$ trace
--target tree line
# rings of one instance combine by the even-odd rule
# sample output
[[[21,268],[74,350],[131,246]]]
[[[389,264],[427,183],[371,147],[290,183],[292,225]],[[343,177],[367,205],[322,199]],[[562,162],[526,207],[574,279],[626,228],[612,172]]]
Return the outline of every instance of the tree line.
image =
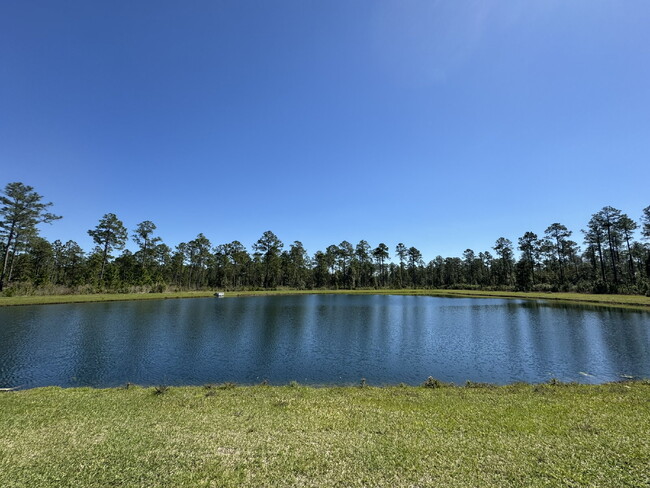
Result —
[[[129,233],[120,219],[113,213],[106,213],[88,233],[96,246],[88,253],[72,240],[50,242],[39,235],[38,224],[54,222],[62,217],[49,212],[52,203],[46,203],[33,187],[16,182],[6,185],[0,196],[0,254],[2,261],[0,289],[4,294],[116,292],[217,289],[271,289],[282,287],[301,289],[411,288],[436,288],[603,293],[650,294],[650,206],[643,209],[638,223],[619,209],[607,206],[595,213],[580,232],[583,246],[578,245],[573,232],[560,223],[552,223],[541,233],[527,232],[515,242],[500,236],[491,249],[478,252],[467,248],[460,257],[437,257],[426,263],[417,248],[399,242],[392,251],[384,242],[374,246],[363,239],[355,245],[345,240],[310,255],[299,240],[286,246],[272,231],[267,231],[248,249],[239,241],[215,245],[202,233],[171,248],[156,234],[157,226],[146,219]],[[124,248],[129,237],[138,246],[136,252]],[[634,238],[639,230],[642,242]]]

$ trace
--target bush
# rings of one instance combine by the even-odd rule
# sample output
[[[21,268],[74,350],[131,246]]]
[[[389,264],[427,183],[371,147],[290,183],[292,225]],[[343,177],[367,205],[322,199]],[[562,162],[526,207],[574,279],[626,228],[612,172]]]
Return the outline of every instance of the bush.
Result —
[[[428,388],[441,388],[448,385],[445,384],[445,383],[433,378],[432,376],[429,376],[422,386]]]
[[[540,283],[542,284],[537,284],[532,287],[530,291],[544,293],[549,293],[553,291],[553,287],[549,284],[545,283]]]
[[[166,290],[167,286],[163,283],[157,283],[153,285],[149,288],[149,293],[164,293]]]
[[[594,283],[593,283],[592,287],[591,292],[595,294],[604,294],[608,293],[608,287],[606,283],[600,280],[599,280]]]
[[[17,282],[19,283],[12,283],[11,287],[6,287],[3,292],[3,295],[7,297],[20,296],[29,296],[34,295],[35,290],[34,286],[29,283]]]

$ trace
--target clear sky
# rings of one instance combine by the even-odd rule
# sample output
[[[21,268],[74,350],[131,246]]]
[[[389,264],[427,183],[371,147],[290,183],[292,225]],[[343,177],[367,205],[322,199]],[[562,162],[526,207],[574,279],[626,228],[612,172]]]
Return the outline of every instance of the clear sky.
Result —
[[[0,0],[0,186],[15,180],[35,187],[64,218],[41,230],[47,239],[75,240],[88,251],[93,247],[87,233],[107,211],[119,215],[131,232],[140,221],[152,219],[164,241],[172,247],[202,232],[215,244],[239,240],[248,247],[270,229],[286,243],[301,239],[310,253],[345,240],[388,244],[392,251],[398,242],[421,249],[427,261],[438,255],[459,257],[465,249],[489,250],[500,235],[515,241],[529,229],[540,235],[553,221],[567,225],[578,243],[589,216],[609,204],[638,219],[650,199],[650,1],[624,1],[361,1],[101,1]]]

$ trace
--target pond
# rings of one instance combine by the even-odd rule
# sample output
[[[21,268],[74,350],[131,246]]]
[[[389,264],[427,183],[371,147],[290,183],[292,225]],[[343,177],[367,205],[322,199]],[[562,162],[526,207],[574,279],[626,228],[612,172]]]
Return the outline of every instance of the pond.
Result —
[[[0,308],[0,387],[26,388],[51,385],[108,387],[132,383],[144,385],[193,385],[228,382],[255,384],[267,379],[271,384],[285,384],[293,380],[309,384],[358,384],[362,377],[371,385],[406,383],[421,384],[428,376],[458,384],[470,381],[504,384],[520,381],[545,382],[552,378],[587,383],[599,383],[631,377],[650,377],[650,312],[623,309],[552,304],[542,301],[373,295],[296,295],[231,298],[185,299],[9,307]]]

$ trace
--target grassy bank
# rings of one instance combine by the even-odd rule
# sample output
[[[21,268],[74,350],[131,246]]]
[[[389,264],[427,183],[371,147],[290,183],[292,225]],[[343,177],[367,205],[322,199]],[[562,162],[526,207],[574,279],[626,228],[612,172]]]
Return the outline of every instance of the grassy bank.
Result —
[[[566,302],[571,302],[640,308],[650,308],[650,297],[634,295],[599,295],[572,293],[507,292],[470,290],[414,290],[410,289],[388,290],[380,290],[369,289],[365,290],[279,290],[257,291],[226,292],[226,297],[239,296],[247,296],[336,293],[341,294],[377,294],[458,297],[538,299]],[[111,301],[211,297],[215,294],[211,291],[198,291],[194,292],[185,292],[114,294],[58,295],[0,297],[0,306],[46,304],[97,302]]]
[[[649,486],[650,474],[650,382],[593,386],[577,385],[516,385],[492,388],[352,387],[325,388],[295,387],[193,387],[171,388],[158,395],[153,387],[103,390],[50,388],[0,393],[0,487],[78,486],[188,486],[501,486]]]
[[[360,290],[302,290],[250,291],[226,293],[226,296],[248,296],[281,294],[337,293],[348,294],[373,294],[396,295],[483,298],[509,298],[556,301],[565,302],[574,302],[586,304],[598,304],[612,306],[625,306],[637,308],[650,307],[650,297],[635,295],[600,295],[576,293],[559,293],[488,291],[477,290],[415,289],[405,289],[385,290],[364,289]]]
[[[39,295],[4,297],[0,297],[0,306],[27,305],[50,304],[78,303],[116,301],[165,299],[186,298],[213,297],[215,292],[209,291],[201,291],[193,292],[140,293],[113,294],[105,293],[100,294],[66,295]]]

